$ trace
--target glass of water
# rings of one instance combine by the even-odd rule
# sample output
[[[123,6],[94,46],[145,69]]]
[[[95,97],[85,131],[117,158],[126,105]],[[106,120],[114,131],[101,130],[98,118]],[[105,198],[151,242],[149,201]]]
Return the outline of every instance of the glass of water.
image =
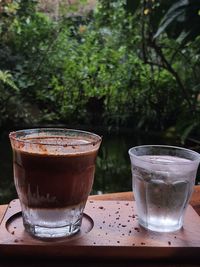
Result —
[[[159,145],[145,145],[131,148],[128,152],[131,160],[132,180],[133,190],[135,198],[139,224],[147,229],[158,232],[172,232],[180,229],[183,225],[184,216],[195,182],[196,175],[200,159],[200,154],[191,150],[179,147]]]

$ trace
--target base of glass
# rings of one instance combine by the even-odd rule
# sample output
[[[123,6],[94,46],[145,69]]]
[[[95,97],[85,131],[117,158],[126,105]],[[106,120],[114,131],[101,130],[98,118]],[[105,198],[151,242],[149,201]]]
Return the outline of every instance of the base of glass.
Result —
[[[77,233],[80,229],[81,224],[81,220],[79,220],[74,224],[67,225],[60,227],[47,227],[36,225],[32,225],[24,223],[25,230],[31,235],[38,238],[57,238],[68,237],[73,235]]]
[[[178,221],[177,223],[171,224],[167,223],[167,221],[164,222],[166,223],[160,224],[159,224],[157,220],[157,225],[155,222],[155,224],[151,222],[146,222],[142,220],[139,217],[139,221],[138,221],[141,226],[148,230],[156,232],[164,233],[168,233],[177,231],[181,229],[183,224],[182,225],[182,221]]]
[[[79,231],[82,223],[83,211],[85,203],[79,203],[79,204],[71,206],[60,208],[44,209],[46,208],[34,208],[28,207],[22,204],[22,211],[23,223],[26,231],[30,234],[35,237],[42,238],[58,238],[65,237],[73,235]]]

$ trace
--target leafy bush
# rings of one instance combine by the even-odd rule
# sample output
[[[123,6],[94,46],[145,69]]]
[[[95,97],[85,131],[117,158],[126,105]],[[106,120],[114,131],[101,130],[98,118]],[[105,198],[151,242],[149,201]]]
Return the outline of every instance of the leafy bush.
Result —
[[[54,20],[37,10],[37,1],[14,0],[1,3],[1,15],[0,36],[2,41],[0,45],[0,69],[11,73],[18,90],[17,90],[4,83],[3,87],[8,88],[13,100],[13,104],[7,103],[8,106],[14,105],[13,110],[19,110],[23,107],[22,115],[17,113],[13,117],[9,112],[9,107],[4,107],[6,118],[15,122],[33,120],[39,124],[52,123],[102,125],[116,128],[125,127],[139,128],[143,130],[165,130],[172,127],[181,135],[183,140],[191,133],[199,133],[199,90],[200,78],[198,74],[200,66],[199,61],[199,35],[189,34],[183,43],[177,40],[177,35],[171,34],[175,32],[181,34],[180,27],[175,30],[174,22],[169,15],[178,6],[172,7],[174,1],[133,1],[126,0],[113,1],[100,0],[94,13],[79,17],[70,17],[62,7],[62,16],[58,20]],[[175,4],[182,4],[177,0]],[[182,9],[188,6],[183,5]]]
[[[0,107],[1,105],[0,114],[1,119],[0,122],[0,126],[1,126],[5,123],[9,123],[11,118],[18,122],[21,117],[24,117],[23,111],[23,107],[21,107],[21,103],[20,99],[19,90],[14,83],[12,75],[7,71],[1,71],[0,69]]]

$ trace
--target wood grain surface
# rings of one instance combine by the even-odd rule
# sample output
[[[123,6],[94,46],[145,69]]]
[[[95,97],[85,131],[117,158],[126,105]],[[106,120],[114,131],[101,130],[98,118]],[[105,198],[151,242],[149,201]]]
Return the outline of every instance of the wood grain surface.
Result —
[[[64,261],[61,259],[57,259],[56,261],[50,260],[45,259],[45,260],[35,258],[30,261],[29,259],[25,258],[20,258],[16,261],[11,258],[3,259],[0,254],[0,267],[12,267],[16,266],[16,267],[20,266],[24,267],[26,266],[35,267],[40,266],[47,267],[45,266],[52,267],[62,267],[66,266],[71,267],[71,266],[78,267],[88,266],[89,267],[95,266],[96,267],[113,267],[111,266],[130,267],[134,266],[143,267],[163,266],[166,267],[195,267],[200,266],[200,261],[195,262],[192,256],[189,259],[182,262],[174,260],[164,260],[156,261],[152,260],[150,261],[142,258],[139,260],[124,260],[122,261],[118,260],[106,261],[102,256],[102,259],[97,261],[96,260],[84,261],[79,261],[79,258],[75,261]],[[103,200],[110,201],[108,200],[115,201],[119,200],[122,201],[130,201],[134,198],[132,192],[118,192],[120,193],[115,193],[99,195],[93,195],[89,197],[89,200],[98,200],[105,201]],[[194,191],[190,200],[190,203],[200,216],[200,186],[195,186]],[[2,217],[5,212],[7,205],[0,205],[0,222]]]

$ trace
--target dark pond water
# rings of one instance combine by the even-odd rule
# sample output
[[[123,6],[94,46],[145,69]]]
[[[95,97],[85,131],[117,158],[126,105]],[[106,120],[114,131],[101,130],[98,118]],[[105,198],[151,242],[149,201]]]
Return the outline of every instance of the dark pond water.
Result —
[[[179,145],[176,140],[168,139],[162,139],[159,135],[155,134],[132,133],[131,131],[121,134],[113,133],[103,133],[99,131],[95,131],[95,133],[102,135],[103,139],[101,147],[98,155],[96,167],[96,171],[92,194],[97,194],[115,192],[119,192],[128,191],[132,190],[131,185],[131,176],[130,163],[128,155],[128,149],[136,145],[149,144],[160,144]],[[3,132],[0,136],[0,204],[7,203],[12,199],[17,197],[13,181],[12,164],[12,153],[8,137],[8,132]]]

